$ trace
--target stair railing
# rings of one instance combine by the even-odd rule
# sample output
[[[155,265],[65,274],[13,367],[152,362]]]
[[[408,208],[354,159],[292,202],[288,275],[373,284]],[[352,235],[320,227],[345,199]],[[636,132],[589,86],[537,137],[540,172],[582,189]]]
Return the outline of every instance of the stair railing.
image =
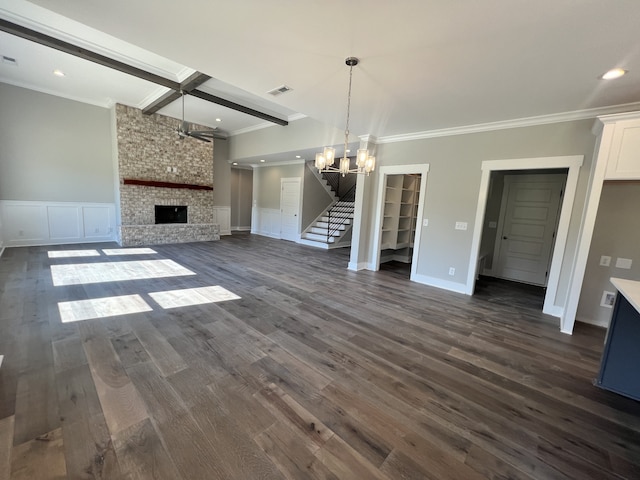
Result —
[[[332,237],[344,224],[343,219],[347,210],[345,206],[340,204],[340,202],[351,202],[355,201],[356,184],[354,183],[340,198],[339,202],[327,211],[327,218],[328,216],[327,228],[326,241],[328,245]],[[336,219],[335,225],[332,228],[332,213],[334,219]]]

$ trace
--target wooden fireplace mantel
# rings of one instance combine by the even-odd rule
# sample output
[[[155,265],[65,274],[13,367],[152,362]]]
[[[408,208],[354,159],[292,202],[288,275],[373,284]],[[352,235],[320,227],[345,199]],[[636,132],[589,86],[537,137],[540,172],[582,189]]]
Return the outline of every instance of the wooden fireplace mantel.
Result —
[[[123,178],[123,184],[128,185],[137,185],[153,187],[170,188],[177,188],[197,190],[213,190],[213,186],[203,185],[190,184],[171,182],[156,181],[152,180],[131,179]]]

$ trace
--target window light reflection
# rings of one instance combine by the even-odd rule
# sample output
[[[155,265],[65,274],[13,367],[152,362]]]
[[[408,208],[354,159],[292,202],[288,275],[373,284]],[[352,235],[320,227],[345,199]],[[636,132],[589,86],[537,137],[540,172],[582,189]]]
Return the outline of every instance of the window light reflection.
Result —
[[[60,258],[81,257],[87,257],[100,256],[100,253],[96,250],[70,250],[66,251],[48,251],[48,258]]]
[[[159,304],[163,309],[168,309],[196,305],[221,302],[231,300],[236,300],[241,298],[228,290],[220,286],[205,287],[167,291],[149,293],[153,300]]]
[[[132,255],[153,254],[157,254],[157,252],[150,248],[124,248],[120,249],[102,249],[103,253],[108,256],[119,255]]]
[[[63,265],[51,265],[51,273],[54,286],[85,284],[120,281],[192,275],[197,275],[172,260],[164,259],[162,260],[130,261],[120,262],[94,263]]]
[[[150,311],[153,309],[137,294],[135,295],[117,296],[85,300],[64,302],[59,302],[58,307],[62,323],[66,323],[99,318],[103,318],[121,315]]]

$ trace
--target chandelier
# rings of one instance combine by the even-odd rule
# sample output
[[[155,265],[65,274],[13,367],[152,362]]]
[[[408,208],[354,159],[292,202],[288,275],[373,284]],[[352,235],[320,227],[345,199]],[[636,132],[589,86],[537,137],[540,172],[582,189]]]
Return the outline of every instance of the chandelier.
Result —
[[[343,177],[347,174],[352,173],[369,175],[375,168],[375,157],[369,154],[368,149],[362,148],[357,150],[356,161],[356,166],[352,170],[350,167],[350,160],[347,156],[348,150],[349,127],[351,95],[352,75],[353,67],[358,64],[358,59],[354,57],[348,57],[345,62],[350,68],[349,73],[349,82],[347,102],[347,108],[343,158],[340,159],[338,168],[334,166],[335,160],[335,148],[331,147],[325,147],[323,151],[316,153],[315,160],[315,166],[319,172],[340,172]]]

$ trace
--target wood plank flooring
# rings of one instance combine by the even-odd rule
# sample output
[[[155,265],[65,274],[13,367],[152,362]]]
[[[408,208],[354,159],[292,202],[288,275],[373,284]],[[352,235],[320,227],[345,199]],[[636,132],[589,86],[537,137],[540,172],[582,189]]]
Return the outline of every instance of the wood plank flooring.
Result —
[[[157,253],[106,256],[101,250],[115,244],[100,244],[6,249],[0,261],[0,354],[5,355],[0,372],[0,480],[33,479],[142,479],[199,480],[222,479],[640,479],[640,403],[594,387],[605,331],[578,323],[573,336],[561,335],[556,322],[501,288],[499,302],[486,287],[474,298],[411,283],[402,268],[355,272],[347,271],[348,251],[326,251],[242,233],[215,242],[152,247]],[[172,260],[196,275],[111,281],[91,276],[91,283],[53,286],[51,266],[82,264],[100,263]],[[139,295],[148,311],[62,323],[57,303],[132,295]],[[240,299],[163,309],[150,293],[220,286]],[[101,251],[101,256],[48,257],[48,252],[85,249]]]

